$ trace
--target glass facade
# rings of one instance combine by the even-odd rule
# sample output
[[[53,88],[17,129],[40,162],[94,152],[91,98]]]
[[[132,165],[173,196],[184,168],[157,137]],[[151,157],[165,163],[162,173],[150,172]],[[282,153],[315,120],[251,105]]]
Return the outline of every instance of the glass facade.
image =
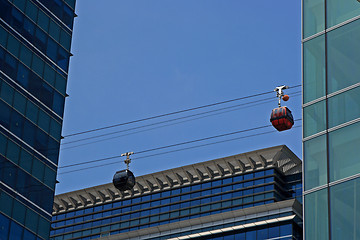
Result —
[[[24,0],[0,0],[0,147],[0,239],[7,240],[27,239],[32,240],[48,239],[49,235],[57,167],[67,81],[67,76],[69,65],[72,31],[74,16],[75,0],[48,0],[44,1]]]
[[[296,224],[294,224],[290,221],[288,221],[280,224],[276,224],[264,227],[255,227],[248,229],[240,231],[235,231],[223,232],[216,234],[212,234],[209,236],[195,237],[194,235],[198,233],[202,233],[205,231],[218,230],[218,228],[211,227],[194,230],[183,232],[180,234],[170,234],[164,237],[148,238],[146,239],[153,240],[163,240],[167,239],[176,240],[180,237],[184,236],[184,234],[188,235],[192,235],[191,239],[202,240],[264,240],[268,239],[279,240],[292,240],[296,239],[298,240],[302,239],[302,229]],[[233,226],[237,226],[242,223],[247,222],[247,224],[256,223],[260,220],[270,220],[276,218],[280,218],[283,216],[289,216],[295,213],[289,212],[281,214],[273,215],[263,218],[265,217],[239,222],[235,222],[232,224],[224,224],[218,227],[228,228]]]
[[[359,239],[356,202],[360,201],[357,187],[357,183],[360,176],[360,165],[358,160],[360,137],[360,111],[359,107],[360,85],[360,5],[360,1],[324,0],[318,1],[303,0],[303,139],[304,167],[304,226],[306,239]]]
[[[123,233],[161,225],[173,223],[221,213],[254,207],[290,199],[302,200],[302,194],[301,173],[286,176],[274,168],[271,168],[239,175],[171,189],[163,191],[99,205],[61,213],[53,214],[51,240],[80,239],[91,239]],[[291,240],[293,231],[301,232],[288,221],[284,226],[277,225],[273,228],[255,228],[248,232],[233,232],[227,237],[222,235],[217,238],[205,238],[208,239],[232,239],[236,236],[245,236],[241,239],[265,239],[275,237],[286,236]],[[183,232],[163,238],[148,238],[151,239],[167,239],[194,232],[187,233]],[[254,218],[250,221],[254,222],[279,217],[279,215],[258,219]],[[244,221],[235,223],[231,226],[246,223]],[[198,231],[207,231],[210,229],[199,229]],[[216,226],[219,228],[227,226]]]

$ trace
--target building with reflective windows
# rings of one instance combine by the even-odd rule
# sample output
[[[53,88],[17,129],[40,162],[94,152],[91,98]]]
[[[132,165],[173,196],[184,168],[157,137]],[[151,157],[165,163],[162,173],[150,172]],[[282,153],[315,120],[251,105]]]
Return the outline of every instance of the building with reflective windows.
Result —
[[[118,191],[112,183],[84,189],[55,196],[51,235],[50,240],[81,239],[181,239],[241,239],[246,240],[267,239],[298,240],[302,239],[302,187],[301,178],[302,162],[285,145],[269,148],[222,158],[136,177],[136,184],[132,191]]]
[[[304,198],[304,228],[306,240],[344,239],[351,240],[360,238],[360,163],[359,159],[360,151],[360,14],[360,2],[356,0],[303,0],[303,104],[303,114]]]
[[[75,0],[0,0],[0,240],[16,240],[20,239],[33,240],[48,239],[49,235],[60,141],[67,81],[74,14]]]

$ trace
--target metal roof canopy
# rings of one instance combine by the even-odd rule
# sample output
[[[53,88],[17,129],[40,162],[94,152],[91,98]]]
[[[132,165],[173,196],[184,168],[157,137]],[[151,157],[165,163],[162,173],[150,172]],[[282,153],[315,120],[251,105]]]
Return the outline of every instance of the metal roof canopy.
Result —
[[[302,172],[302,161],[285,145],[277,146],[258,150],[194,164],[136,177],[136,184],[132,190],[120,191],[111,183],[88,188],[62,194],[55,196],[53,207],[53,214],[57,214],[86,207],[93,206],[138,196],[145,194],[157,192],[174,188],[223,178],[274,167],[286,175],[298,173]]]

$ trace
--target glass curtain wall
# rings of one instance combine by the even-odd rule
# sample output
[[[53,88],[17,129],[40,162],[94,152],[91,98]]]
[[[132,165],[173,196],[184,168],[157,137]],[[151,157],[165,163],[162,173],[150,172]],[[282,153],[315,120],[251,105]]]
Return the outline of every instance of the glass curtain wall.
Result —
[[[0,240],[49,240],[50,225],[54,195],[65,98],[71,45],[72,32],[74,16],[75,0],[0,0]]]
[[[359,225],[360,213],[359,209],[360,197],[360,163],[359,159],[360,151],[359,145],[360,141],[360,0],[302,0],[303,14],[303,34],[302,38],[303,56],[303,136],[304,176],[304,235],[306,240],[317,239],[360,239]]]

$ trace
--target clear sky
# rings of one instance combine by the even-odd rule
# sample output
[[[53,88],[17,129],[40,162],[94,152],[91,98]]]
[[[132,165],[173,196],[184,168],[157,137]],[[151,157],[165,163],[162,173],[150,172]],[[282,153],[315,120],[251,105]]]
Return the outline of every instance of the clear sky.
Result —
[[[76,11],[78,16],[75,20],[72,45],[72,54],[67,90],[69,96],[66,101],[63,129],[63,135],[129,121],[273,90],[276,86],[284,84],[291,86],[301,84],[301,0],[272,0],[243,1],[235,0],[129,1],[109,0],[105,1],[77,0]],[[117,155],[129,151],[135,152],[270,124],[269,119],[272,108],[277,107],[277,99],[264,103],[257,100],[275,97],[275,93],[244,101],[240,101],[160,119],[120,127],[82,136],[64,138],[59,163],[60,167],[71,164]],[[281,144],[285,144],[301,158],[301,127],[284,132],[268,134],[166,154],[159,154],[167,151],[269,131],[271,127],[260,130],[137,155],[130,166],[135,175],[141,175]],[[85,167],[99,165],[99,163],[70,168],[59,168],[56,194],[111,182],[115,172],[126,167],[121,159],[113,159],[100,164],[115,163],[111,165],[65,174],[61,173]],[[67,142],[104,133],[110,133],[174,118],[244,103],[248,107],[212,116],[73,148],[65,149],[88,141],[66,144]],[[301,118],[301,96],[292,94],[286,105],[292,110],[295,119]],[[300,87],[286,91],[290,93],[300,91]],[[160,153],[156,156],[140,159],[140,157]],[[108,136],[112,137],[131,132],[124,132]],[[301,126],[301,121],[297,121],[294,126]]]

